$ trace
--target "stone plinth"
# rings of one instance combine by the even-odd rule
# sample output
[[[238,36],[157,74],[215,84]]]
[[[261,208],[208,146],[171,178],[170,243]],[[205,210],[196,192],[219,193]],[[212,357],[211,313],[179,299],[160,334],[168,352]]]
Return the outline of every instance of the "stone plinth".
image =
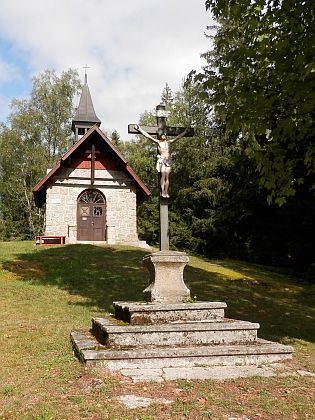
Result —
[[[256,334],[260,324],[225,318],[224,313],[227,304],[223,302],[205,302],[169,304],[136,302],[114,302],[115,318],[93,318],[90,333],[72,332],[71,337],[75,353],[82,362],[90,366],[98,366],[120,374],[134,381],[159,381],[171,379],[208,379],[277,374],[273,369],[278,363],[292,358],[292,347],[259,339]],[[261,364],[267,364],[266,372],[261,369]]]
[[[148,302],[121,302],[113,302],[115,313],[115,318],[133,325],[162,324],[172,322],[196,322],[204,320],[218,320],[224,318],[225,310],[227,306],[225,302],[198,302],[190,303],[164,304]]]
[[[201,368],[205,370],[210,367],[223,366],[244,366],[268,364],[292,359],[292,347],[260,339],[258,339],[253,343],[248,344],[220,345],[211,346],[207,345],[199,346],[179,347],[137,348],[120,349],[114,348],[111,349],[100,346],[100,344],[95,338],[87,333],[77,332],[72,332],[71,337],[72,343],[75,351],[80,360],[87,365],[105,367],[114,371],[124,369],[163,369],[165,374],[165,369],[195,368]]]
[[[161,251],[147,255],[143,259],[143,265],[148,269],[150,276],[150,285],[143,291],[145,300],[149,302],[168,304],[175,303],[181,303],[190,298],[190,291],[186,286],[183,279],[183,272],[185,267],[189,260],[187,254],[182,252],[168,251]]]
[[[130,325],[122,326],[114,323],[107,319],[101,318],[92,318],[92,333],[98,339],[101,344],[108,346],[120,346],[126,348],[140,346],[151,346],[158,347],[173,346],[206,345],[231,344],[238,342],[239,344],[254,343],[257,338],[257,330],[260,324],[244,321],[225,319],[220,321],[183,323],[183,322],[142,326],[136,325]]]

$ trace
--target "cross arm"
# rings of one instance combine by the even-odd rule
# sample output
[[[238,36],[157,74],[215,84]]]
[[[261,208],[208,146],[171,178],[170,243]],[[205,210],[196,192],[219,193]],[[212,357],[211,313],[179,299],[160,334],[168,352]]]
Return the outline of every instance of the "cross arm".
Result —
[[[166,127],[166,135],[169,136],[173,137],[178,136],[184,132],[186,129],[186,134],[182,137],[193,137],[194,135],[194,128],[176,127]],[[149,134],[152,135],[157,135],[158,133],[158,127],[156,126],[141,126],[141,128]],[[129,124],[128,127],[128,133],[133,134],[139,134],[139,131],[135,128],[136,124]]]
[[[149,134],[152,135],[157,135],[158,131],[158,127],[156,126],[142,126],[141,124],[141,128]],[[139,134],[139,131],[134,127],[139,124],[129,124],[128,127],[128,133],[133,134]]]
[[[178,127],[167,127],[166,132],[167,136],[176,137],[174,136],[179,136],[186,130],[185,134],[181,137],[194,137],[194,128]]]

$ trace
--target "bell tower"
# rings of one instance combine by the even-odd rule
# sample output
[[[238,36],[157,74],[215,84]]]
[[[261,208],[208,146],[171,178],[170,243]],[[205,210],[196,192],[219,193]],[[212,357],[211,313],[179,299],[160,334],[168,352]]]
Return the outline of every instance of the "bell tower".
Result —
[[[72,121],[72,130],[75,135],[74,144],[86,133],[88,129],[94,125],[100,126],[101,121],[96,115],[93,104],[91,96],[87,82],[87,73],[85,73],[85,77],[84,84],[81,95],[78,108],[74,117]]]

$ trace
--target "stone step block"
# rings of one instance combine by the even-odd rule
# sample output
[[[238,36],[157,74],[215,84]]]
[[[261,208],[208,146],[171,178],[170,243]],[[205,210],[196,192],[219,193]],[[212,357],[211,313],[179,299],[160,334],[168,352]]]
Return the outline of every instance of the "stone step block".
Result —
[[[184,347],[174,347],[118,349],[109,349],[99,345],[98,341],[92,336],[88,334],[80,332],[71,332],[71,338],[73,347],[77,355],[82,362],[90,366],[100,366],[115,371],[126,369],[138,369],[197,368],[205,368],[223,366],[259,366],[263,364],[268,364],[291,359],[293,350],[291,346],[284,345],[260,339],[251,344],[217,345],[207,345]]]
[[[223,380],[241,378],[247,378],[255,376],[269,377],[277,375],[281,368],[285,368],[278,363],[272,365],[264,365],[256,366],[252,365],[240,366],[212,366],[208,367],[204,366],[200,367],[173,367],[161,369],[152,369],[134,368],[121,369],[119,372],[122,376],[135,383],[138,382],[161,382],[171,380],[177,380],[181,379],[188,380]]]
[[[195,321],[211,320],[224,318],[226,306],[228,305],[224,302],[197,302],[191,303],[165,304],[146,302],[113,302],[115,313],[115,318],[134,325],[159,324],[168,323],[178,321],[186,322]]]
[[[253,343],[257,338],[257,331],[259,324],[250,322],[226,319],[220,321],[204,322],[194,322],[186,323],[176,322],[167,324],[147,325],[142,326],[136,325],[131,325],[123,326],[115,324],[107,318],[92,318],[92,333],[98,339],[100,343],[109,346],[131,347],[142,346],[154,346],[158,347],[169,346],[201,345],[208,344],[212,345],[216,344]]]

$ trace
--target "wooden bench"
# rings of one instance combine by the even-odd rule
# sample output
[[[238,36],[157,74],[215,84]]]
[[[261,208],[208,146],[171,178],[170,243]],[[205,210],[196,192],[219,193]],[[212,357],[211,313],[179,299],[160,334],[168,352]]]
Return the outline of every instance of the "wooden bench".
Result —
[[[65,236],[48,236],[40,235],[42,236],[37,236],[35,237],[35,241],[36,245],[64,245],[65,243]]]

